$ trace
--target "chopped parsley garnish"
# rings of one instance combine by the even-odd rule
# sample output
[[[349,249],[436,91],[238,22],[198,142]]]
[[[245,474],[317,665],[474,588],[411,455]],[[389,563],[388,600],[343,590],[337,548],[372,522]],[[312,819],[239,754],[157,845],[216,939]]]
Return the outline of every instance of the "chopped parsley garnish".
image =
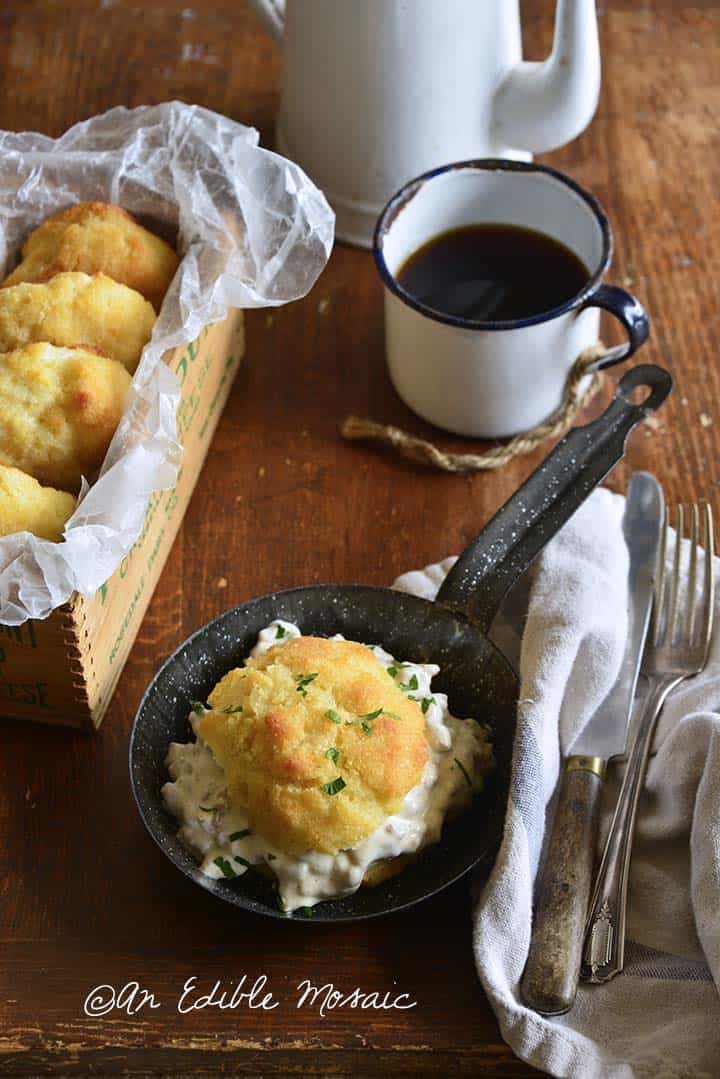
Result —
[[[234,879],[237,875],[227,859],[223,857],[217,857],[214,862],[220,869],[225,877],[228,879]]]
[[[233,855],[233,860],[247,869],[251,869],[251,863],[239,856]]]
[[[197,701],[193,701],[191,705],[191,709],[194,713],[198,714],[202,714],[205,710],[205,706],[203,702]]]
[[[436,702],[434,697],[427,697],[419,698],[411,695],[410,699],[418,703],[420,703],[423,714],[426,714],[431,704],[435,704]]]
[[[396,678],[399,672],[410,665],[409,663],[404,663],[395,661],[387,668],[387,672],[392,679]]]
[[[229,835],[229,840],[232,842],[241,840],[246,837],[252,835],[251,830],[247,829],[242,829],[244,830],[237,831]]]
[[[383,710],[382,708],[379,708],[374,711],[364,714],[360,714],[358,718],[370,721],[372,721],[380,716]]]
[[[373,721],[382,715],[398,720],[402,717],[397,714],[387,710],[381,707],[372,712],[364,714],[360,714],[359,716],[360,720]]]
[[[417,690],[419,685],[417,677],[414,673],[410,679],[408,683],[401,685],[400,688],[406,691],[413,691]]]
[[[213,807],[199,806],[199,809],[204,812],[210,813],[215,812],[215,807]]]
[[[334,781],[321,785],[319,789],[324,793],[331,796],[335,795],[342,791],[346,786],[344,779],[339,775]]]
[[[319,672],[315,672],[306,675],[300,674],[293,675],[297,684],[295,689],[304,696],[307,696],[307,691],[306,687],[317,677]]]
[[[341,719],[337,712],[332,709],[328,709],[324,714],[325,718],[329,719],[333,722],[337,724],[341,724]]]
[[[331,747],[326,750],[324,757],[329,760],[333,763],[337,763],[340,755],[339,751],[335,747]]]
[[[243,706],[238,706],[234,707],[228,707],[222,710],[226,714],[232,714],[241,713],[243,710]]]
[[[281,625],[277,625],[276,630],[276,639],[282,639],[288,635],[287,630]]]
[[[454,762],[458,767],[461,771],[466,781],[472,790],[472,781],[466,769],[460,760],[454,757]]]
[[[379,717],[383,715],[396,720],[400,720],[402,718],[396,714],[381,707],[371,712],[358,715],[358,724],[348,721],[347,725],[359,725],[366,735],[373,735],[373,730],[371,723]]]

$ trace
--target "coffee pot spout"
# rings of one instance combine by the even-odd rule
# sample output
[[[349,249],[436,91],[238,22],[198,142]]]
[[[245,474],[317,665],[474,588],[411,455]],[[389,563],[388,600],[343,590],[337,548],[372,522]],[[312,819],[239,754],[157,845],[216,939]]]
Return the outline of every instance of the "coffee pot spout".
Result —
[[[493,102],[493,137],[498,146],[533,153],[550,151],[572,140],[588,125],[596,109],[600,87],[600,57],[595,0],[557,0],[554,41],[551,55],[543,62],[520,62],[512,68],[500,83]]]

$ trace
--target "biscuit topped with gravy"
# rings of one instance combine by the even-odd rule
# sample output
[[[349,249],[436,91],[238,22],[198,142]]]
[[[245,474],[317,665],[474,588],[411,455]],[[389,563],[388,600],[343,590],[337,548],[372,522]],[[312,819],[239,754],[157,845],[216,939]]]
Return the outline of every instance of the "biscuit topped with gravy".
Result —
[[[213,689],[207,703],[193,701],[188,719],[195,740],[170,743],[166,761],[170,779],[161,788],[165,806],[179,820],[178,839],[198,860],[203,874],[215,880],[232,881],[252,870],[276,879],[279,905],[287,913],[333,898],[350,895],[363,885],[374,886],[403,870],[423,848],[439,841],[446,821],[467,809],[494,765],[487,727],[471,718],[461,719],[450,714],[446,695],[430,685],[440,667],[396,658],[380,645],[347,641],[339,634],[328,639],[302,634],[297,624],[278,618],[262,629],[244,666],[230,671]]]
[[[311,850],[332,854],[358,844],[399,808],[408,792],[420,783],[429,754],[422,708],[403,692],[369,648],[356,642],[302,636],[278,645],[227,674],[210,694],[207,713],[200,720],[199,733],[224,771],[232,800],[247,807],[257,830],[282,851],[295,855]]]

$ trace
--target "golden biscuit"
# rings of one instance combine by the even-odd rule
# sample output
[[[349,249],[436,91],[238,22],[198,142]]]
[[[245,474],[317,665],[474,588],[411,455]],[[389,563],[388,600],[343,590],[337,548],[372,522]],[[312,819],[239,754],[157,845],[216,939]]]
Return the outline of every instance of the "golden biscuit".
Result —
[[[126,395],[132,378],[119,362],[82,349],[60,348],[41,342],[0,355],[0,463],[22,469],[44,484],[72,491],[78,490],[82,474],[88,477],[100,467],[123,411]]]
[[[76,499],[66,492],[41,486],[36,479],[17,469],[0,465],[0,536],[27,531],[41,538],[56,542],[63,538],[64,525],[75,509]]]
[[[58,346],[87,348],[121,362],[131,374],[135,371],[143,348],[149,339],[155,319],[154,307],[137,292],[101,273],[92,276],[79,272],[58,273],[46,283],[23,283],[0,289],[0,352],[7,352],[34,342],[46,342]]]
[[[280,850],[294,855],[311,850],[332,853],[355,846],[370,835],[387,817],[398,810],[406,794],[420,782],[429,754],[421,708],[401,691],[369,649],[359,643],[304,636],[271,648],[266,654],[229,673],[213,690],[208,703],[212,711],[202,716],[198,729],[226,774],[231,800],[249,811],[257,830]]]
[[[2,288],[24,282],[45,282],[61,271],[79,271],[92,274],[101,272],[139,292],[158,310],[178,265],[178,257],[169,245],[139,224],[129,213],[118,206],[104,203],[81,203],[51,216],[29,235],[22,249],[22,261],[3,283]]]

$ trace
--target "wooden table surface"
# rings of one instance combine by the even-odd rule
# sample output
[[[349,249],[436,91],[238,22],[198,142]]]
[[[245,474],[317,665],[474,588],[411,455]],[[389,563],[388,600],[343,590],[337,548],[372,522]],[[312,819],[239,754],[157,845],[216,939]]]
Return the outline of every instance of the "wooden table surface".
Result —
[[[424,471],[338,437],[338,423],[349,410],[429,433],[395,398],[384,366],[381,291],[369,254],[340,246],[309,297],[275,312],[248,314],[248,350],[200,481],[103,727],[95,738],[8,722],[2,728],[4,790],[0,805],[0,1072],[11,1074],[146,1072],[190,1073],[252,1072],[531,1075],[505,1044],[475,975],[470,950],[470,906],[466,882],[401,916],[345,927],[268,923],[239,913],[200,891],[160,855],[140,822],[131,798],[126,763],[129,730],[140,696],[159,664],[183,638],[222,610],[270,590],[327,579],[387,584],[400,572],[458,551],[537,464],[541,451],[496,474],[453,477]],[[609,213],[617,239],[611,279],[636,291],[651,313],[654,334],[642,357],[671,368],[676,393],[655,424],[634,433],[627,460],[609,482],[622,491],[631,469],[650,468],[661,477],[670,500],[715,494],[718,481],[718,344],[720,268],[718,113],[720,105],[720,5],[678,0],[600,0],[603,88],[599,111],[586,134],[548,159],[597,193]],[[117,104],[135,105],[177,98],[204,104],[271,134],[278,84],[277,53],[242,0],[169,0],[147,5],[125,0],[6,0],[0,11],[0,128],[59,133],[73,122]],[[246,974],[248,986],[264,973],[280,1005],[272,1011],[203,1009],[180,1015],[175,1007],[185,979],[194,975],[207,992],[218,978],[227,989]],[[304,978],[366,992],[410,994],[417,1007],[406,1011],[297,1010],[294,987]],[[96,984],[124,985],[135,980],[154,994],[161,1007],[94,1019],[82,1015],[85,997]],[[525,2],[526,54],[539,58],[548,47],[552,20],[550,0]]]

